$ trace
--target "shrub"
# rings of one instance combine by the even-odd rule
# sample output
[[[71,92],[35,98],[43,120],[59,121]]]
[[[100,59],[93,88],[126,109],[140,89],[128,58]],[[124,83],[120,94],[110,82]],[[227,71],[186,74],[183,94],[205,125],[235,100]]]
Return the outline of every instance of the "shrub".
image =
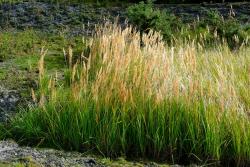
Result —
[[[205,39],[201,39],[209,42],[212,46],[215,41],[220,42],[224,40],[226,41],[230,48],[236,48],[242,45],[247,39],[250,35],[250,34],[247,29],[248,25],[243,26],[237,19],[231,16],[227,18],[223,18],[223,17],[218,11],[214,10],[211,10],[207,11],[207,17],[203,18],[191,29],[197,34],[201,33],[200,29],[207,29],[207,30],[210,35],[207,35]]]
[[[235,18],[231,16],[227,18],[223,18],[217,10],[208,10],[206,16],[197,21],[193,21],[192,23],[185,24],[178,18],[174,15],[166,11],[162,11],[154,8],[152,0],[147,2],[148,3],[141,2],[138,4],[132,6],[127,9],[127,15],[129,20],[133,25],[137,26],[139,30],[147,33],[150,28],[161,33],[166,41],[171,42],[175,41],[176,39],[180,40],[193,40],[195,39],[203,44],[203,46],[210,46],[226,42],[232,49],[240,47],[244,42],[246,42],[250,35],[249,30],[249,25],[244,26]]]
[[[180,29],[182,24],[180,20],[180,19],[166,11],[162,11],[153,7],[153,2],[150,0],[146,2],[148,3],[141,2],[138,4],[132,6],[127,9],[127,15],[129,19],[130,22],[138,27],[140,31],[148,32],[149,30],[150,29],[154,29],[156,31],[161,32],[161,33],[166,40],[170,40]]]

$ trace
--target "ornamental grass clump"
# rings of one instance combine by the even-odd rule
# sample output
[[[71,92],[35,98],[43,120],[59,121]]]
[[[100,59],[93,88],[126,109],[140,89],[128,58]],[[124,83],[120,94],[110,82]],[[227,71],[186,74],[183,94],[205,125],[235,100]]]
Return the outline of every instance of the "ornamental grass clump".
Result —
[[[79,60],[69,62],[68,68],[65,72],[64,82],[59,82],[55,76],[48,76],[44,70],[40,80],[40,93],[43,99],[41,105],[17,116],[12,122],[12,134],[23,141],[34,144],[39,144],[72,150],[85,151],[93,150],[106,156],[115,157],[119,156],[152,158],[175,163],[234,163],[240,166],[250,163],[250,124],[248,116],[250,107],[250,65],[250,58],[249,54],[250,48],[244,47],[237,51],[232,52],[227,45],[222,45],[206,50],[193,40],[181,45],[167,46],[159,33],[151,31],[142,35],[131,27],[123,29],[117,25],[106,24],[90,39],[83,39],[88,52],[84,51]]]

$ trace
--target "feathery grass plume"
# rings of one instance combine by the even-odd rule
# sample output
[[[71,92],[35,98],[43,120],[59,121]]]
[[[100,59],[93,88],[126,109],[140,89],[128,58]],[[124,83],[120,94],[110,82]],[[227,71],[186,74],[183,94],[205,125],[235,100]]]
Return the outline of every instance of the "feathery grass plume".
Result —
[[[39,80],[41,80],[43,78],[44,74],[44,58],[47,53],[48,50],[47,49],[45,50],[43,46],[40,53],[40,59],[38,63],[39,76]]]
[[[73,66],[71,76],[71,82],[73,83],[75,80],[77,71],[78,63],[77,61]]]
[[[48,82],[48,89],[50,97],[49,96],[50,99],[48,100],[54,101],[56,98],[56,92],[55,88],[57,79],[57,72],[55,76],[56,77],[51,76]]]
[[[68,63],[67,58],[67,54],[65,48],[63,48],[63,52],[65,64],[67,64]]]
[[[73,51],[71,46],[69,46],[68,49],[68,61],[69,67],[72,67],[72,61],[73,55]]]
[[[42,47],[40,54],[40,59],[38,63],[39,76],[39,80],[40,92],[39,106],[43,106],[45,102],[45,91],[44,86],[45,88],[47,83],[45,81],[46,79],[44,65],[44,58],[47,53],[48,49],[44,49],[44,47]]]
[[[69,67],[71,68],[72,66],[73,52],[71,45],[69,45],[68,48],[67,52],[64,47],[63,50],[63,51],[65,62],[68,66]]]
[[[44,105],[46,101],[45,94],[43,92],[40,94],[39,105],[40,107],[44,107]]]
[[[31,95],[33,102],[37,102],[37,99],[33,88],[31,88]]]

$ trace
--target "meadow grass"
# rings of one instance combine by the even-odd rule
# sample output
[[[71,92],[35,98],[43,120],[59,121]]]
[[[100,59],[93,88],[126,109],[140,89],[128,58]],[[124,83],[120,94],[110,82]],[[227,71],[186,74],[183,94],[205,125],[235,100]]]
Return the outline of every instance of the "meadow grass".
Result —
[[[61,33],[54,33],[56,34],[47,33],[32,29],[25,29],[27,30],[19,31],[7,30],[0,32],[0,51],[1,49],[0,57],[0,61],[4,61],[8,59],[13,59],[17,58],[21,59],[25,57],[36,55],[39,55],[41,47],[45,47],[50,50],[50,55],[60,55],[62,52],[62,48],[67,46],[70,45],[74,47],[75,48],[74,52],[79,52],[80,48],[82,47],[77,45],[81,44],[81,42],[82,38],[78,36],[73,37],[69,37],[67,34]],[[18,63],[21,64],[21,62]]]
[[[47,75],[44,60],[46,56],[46,49],[42,50],[39,65],[39,91],[32,91],[32,97],[38,106],[25,109],[11,121],[10,130],[14,138],[25,143],[40,145],[52,146],[69,150],[76,150],[85,152],[96,151],[102,155],[111,157],[124,156],[131,158],[141,157],[174,163],[217,163],[226,164],[233,163],[239,167],[250,163],[250,124],[248,116],[250,107],[250,48],[243,46],[236,51],[231,51],[225,43],[212,48],[206,49],[199,43],[192,41],[180,43],[174,46],[165,45],[160,34],[152,31],[142,35],[130,27],[123,29],[116,25],[107,24],[96,32],[92,39],[83,39],[83,51],[78,61],[72,59],[73,55],[72,47],[63,51],[69,67],[65,71],[63,83],[58,81],[57,74]]]

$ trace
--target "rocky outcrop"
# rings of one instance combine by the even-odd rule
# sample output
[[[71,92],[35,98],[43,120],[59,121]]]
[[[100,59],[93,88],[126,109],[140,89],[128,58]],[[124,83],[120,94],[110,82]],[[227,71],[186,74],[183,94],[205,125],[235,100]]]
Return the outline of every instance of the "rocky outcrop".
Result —
[[[99,167],[103,165],[98,164],[96,160],[94,158],[83,156],[83,154],[74,152],[68,152],[60,151],[52,149],[39,149],[28,147],[21,147],[13,141],[0,141],[0,163],[5,164],[16,163],[27,164],[31,164],[34,166],[40,167],[44,166],[53,167],[72,167],[76,166],[87,167]]]
[[[13,116],[16,110],[16,108],[20,99],[20,96],[18,92],[14,90],[7,90],[3,88],[0,87],[0,123],[3,122],[7,122],[10,117]]]
[[[88,5],[62,5],[40,2],[22,2],[13,4],[9,3],[2,3],[0,6],[0,27],[3,29],[7,28],[21,29],[32,28],[47,32],[65,32],[70,31],[70,34],[76,35],[80,34],[89,35],[93,29],[95,24],[102,23],[107,19],[111,19],[119,15],[121,20],[123,19],[125,10],[120,8],[115,7],[105,8],[99,7],[95,7]]]

